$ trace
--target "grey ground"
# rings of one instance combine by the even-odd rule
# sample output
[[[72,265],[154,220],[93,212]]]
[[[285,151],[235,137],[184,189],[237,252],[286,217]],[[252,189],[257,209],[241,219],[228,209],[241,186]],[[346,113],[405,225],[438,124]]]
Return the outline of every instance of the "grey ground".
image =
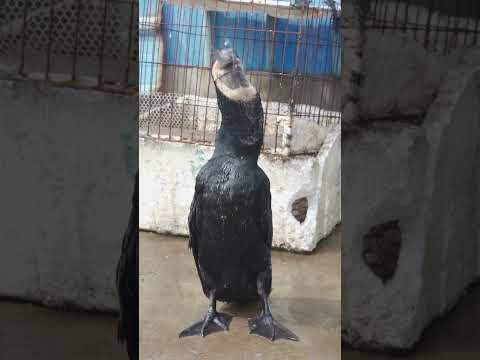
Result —
[[[115,315],[79,312],[69,312],[47,309],[39,306],[23,303],[0,301],[0,359],[31,360],[128,360],[123,348],[116,342],[116,319]]]
[[[301,343],[281,342],[272,344],[262,338],[248,336],[246,317],[254,314],[256,309],[252,308],[241,309],[224,306],[219,308],[240,315],[231,323],[231,331],[226,334],[215,334],[202,340],[198,338],[177,339],[178,332],[202,316],[206,309],[207,301],[201,292],[191,256],[186,247],[185,239],[142,233],[141,238],[141,356],[141,360],[172,359],[229,359],[236,360],[279,359],[302,359],[309,360],[340,359],[339,317],[340,313],[340,249],[338,233],[322,245],[314,255],[306,256],[275,252],[273,257],[274,275],[274,290],[271,298],[274,315],[301,337]],[[115,340],[116,318],[112,315],[52,310],[29,304],[0,301],[0,359],[27,359],[44,360],[57,359],[80,360],[128,360],[124,351]],[[414,352],[400,358],[411,360],[477,360],[480,353],[480,286],[471,289],[455,310],[429,327]],[[395,356],[365,353],[348,350],[342,350],[342,360],[394,360]]]
[[[140,346],[141,360],[188,360],[192,359],[267,360],[273,359],[306,360],[314,359],[331,360],[340,360],[340,251],[339,232],[323,243],[313,255],[300,255],[277,251],[273,252],[273,291],[271,297],[272,313],[277,319],[300,337],[301,341],[297,343],[283,340],[273,343],[263,338],[248,334],[247,318],[255,315],[258,310],[256,305],[242,308],[219,303],[219,310],[235,314],[228,333],[216,333],[203,339],[199,337],[178,338],[178,333],[186,327],[203,317],[207,309],[208,302],[202,292],[191,253],[188,249],[186,239],[142,233],[140,239]]]

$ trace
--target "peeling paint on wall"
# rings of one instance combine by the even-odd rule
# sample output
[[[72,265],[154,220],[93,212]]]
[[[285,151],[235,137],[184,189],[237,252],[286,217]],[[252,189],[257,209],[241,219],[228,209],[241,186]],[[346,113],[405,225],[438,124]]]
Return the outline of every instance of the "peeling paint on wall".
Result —
[[[205,164],[208,160],[207,156],[202,148],[198,147],[195,152],[194,155],[194,159],[190,160],[192,178],[193,177],[195,179],[199,171]]]

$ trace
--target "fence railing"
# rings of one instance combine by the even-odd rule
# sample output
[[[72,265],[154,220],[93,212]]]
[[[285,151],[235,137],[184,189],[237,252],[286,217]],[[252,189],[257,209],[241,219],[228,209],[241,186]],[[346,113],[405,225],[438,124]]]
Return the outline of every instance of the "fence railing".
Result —
[[[446,55],[453,50],[462,47],[480,46],[480,1],[476,0],[455,1],[447,0],[370,0],[366,13],[365,24],[367,28],[376,30],[386,33],[403,33],[421,43],[426,50],[433,52]]]
[[[320,126],[327,126],[340,123],[340,94],[339,81],[341,58],[340,34],[337,30],[331,9],[319,3],[303,8],[290,5],[290,1],[257,0],[248,2],[203,0],[198,1],[180,0],[171,1],[143,0],[140,5],[140,131],[142,135],[173,141],[213,144],[221,119],[210,74],[212,49],[228,46],[235,48],[245,66],[250,80],[258,90],[262,98],[265,117],[264,151],[277,152],[289,138],[285,135],[296,121],[307,120]]]
[[[95,88],[116,90],[135,89],[138,83],[138,0],[21,0],[0,2],[0,62],[2,66],[12,69],[21,75],[43,79],[48,81]]]

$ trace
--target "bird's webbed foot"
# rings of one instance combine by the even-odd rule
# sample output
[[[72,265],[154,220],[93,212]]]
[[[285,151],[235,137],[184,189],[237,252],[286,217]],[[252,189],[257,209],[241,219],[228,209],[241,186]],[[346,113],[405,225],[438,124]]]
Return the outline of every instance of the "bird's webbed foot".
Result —
[[[197,322],[180,333],[178,337],[196,336],[200,336],[204,337],[210,334],[223,331],[228,331],[230,323],[233,317],[234,316],[224,313],[216,312],[215,298],[213,293],[210,297],[210,305],[205,318]]]
[[[299,338],[291,331],[282,325],[274,319],[271,313],[266,288],[267,288],[266,283],[271,283],[271,275],[269,271],[259,274],[257,281],[257,291],[262,303],[262,311],[259,317],[252,318],[247,321],[250,329],[250,333],[264,337],[272,341],[279,339],[284,339],[288,340],[299,341]]]
[[[233,317],[228,314],[215,312],[215,313],[208,311],[208,312],[205,318],[197,322],[190,327],[182,331],[179,335],[179,337],[196,336],[200,336],[204,337],[210,334],[223,331],[228,331],[230,323]]]
[[[273,341],[280,339],[284,339],[288,340],[299,341],[298,337],[292,332],[288,329],[276,321],[271,314],[264,314],[264,312],[261,316],[254,318],[248,320],[248,324],[250,329],[250,334],[253,334],[261,336]]]

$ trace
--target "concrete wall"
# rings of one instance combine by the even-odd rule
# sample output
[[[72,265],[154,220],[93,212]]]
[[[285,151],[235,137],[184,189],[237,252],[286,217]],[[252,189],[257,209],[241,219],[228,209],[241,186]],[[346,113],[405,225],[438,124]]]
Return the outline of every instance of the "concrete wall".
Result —
[[[273,225],[274,232],[273,239],[274,246],[299,251],[311,251],[321,239],[327,236],[340,221],[340,197],[341,193],[340,176],[340,130],[337,126],[328,133],[318,155],[300,156],[285,158],[262,154],[258,163],[270,178],[272,197]],[[191,201],[193,197],[195,178],[199,170],[211,156],[213,147],[182,143],[175,143],[157,140],[141,136],[139,145],[140,173],[140,227],[147,230],[177,234],[188,235],[188,215]],[[292,214],[292,202],[305,196],[309,203],[306,219],[301,224]]]
[[[409,349],[418,341],[424,328],[435,318],[446,312],[456,303],[466,287],[478,278],[480,262],[479,200],[480,98],[480,68],[467,67],[449,72],[422,125],[379,122],[343,136],[342,153],[343,222],[342,265],[342,336],[344,341],[356,347],[372,349]],[[365,236],[374,226],[398,220],[401,237],[401,244],[393,277],[385,281],[373,271],[373,265],[383,265],[389,257],[380,258],[376,263],[369,263],[365,257]],[[386,247],[390,240],[387,234],[382,240]]]
[[[114,284],[116,264],[130,209],[136,157],[137,124],[135,118],[138,98],[97,92],[50,87],[43,82],[0,80],[0,154],[0,171],[2,178],[0,213],[2,224],[0,231],[3,247],[0,253],[0,295],[42,302],[55,305],[67,303],[83,307],[109,310],[118,308]]]

